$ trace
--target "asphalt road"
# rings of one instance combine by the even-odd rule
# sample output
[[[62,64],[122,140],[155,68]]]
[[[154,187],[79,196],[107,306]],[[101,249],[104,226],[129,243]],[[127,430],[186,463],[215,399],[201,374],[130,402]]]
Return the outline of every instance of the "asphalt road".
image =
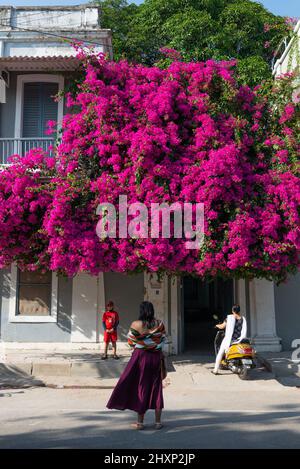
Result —
[[[176,371],[170,372],[168,378],[169,382],[164,391],[165,407],[163,418],[165,426],[162,430],[156,431],[153,426],[153,410],[146,415],[146,428],[143,432],[130,429],[130,423],[134,421],[134,414],[129,411],[112,411],[105,408],[115,380],[105,380],[106,389],[59,389],[41,388],[0,390],[0,448],[131,448],[300,448],[300,389],[281,384],[265,371],[259,370],[254,373],[251,380],[244,382],[225,371],[221,376],[215,376],[210,373],[211,364],[199,363],[191,363],[185,360],[176,364]],[[80,384],[88,385],[88,379],[83,379]]]

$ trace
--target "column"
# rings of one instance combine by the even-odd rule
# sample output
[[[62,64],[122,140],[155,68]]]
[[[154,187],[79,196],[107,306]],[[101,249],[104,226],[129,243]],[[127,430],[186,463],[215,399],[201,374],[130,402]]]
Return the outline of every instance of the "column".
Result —
[[[241,308],[241,313],[245,316],[247,311],[246,298],[246,284],[244,279],[235,279],[234,282],[234,302],[239,304]]]
[[[254,279],[249,282],[250,304],[251,328],[252,339],[256,350],[259,352],[268,351],[273,352],[277,352],[281,351],[281,339],[277,336],[276,331],[275,303],[274,290],[274,283],[264,279]]]
[[[176,355],[180,352],[180,339],[179,334],[181,334],[181,288],[181,279],[177,276],[171,276],[170,279],[170,310],[171,324],[169,328],[169,332],[171,336],[172,343],[171,352]]]
[[[169,315],[169,280],[168,276],[164,274],[160,279],[156,273],[144,273],[144,300],[149,301],[153,304],[155,312],[156,317],[164,322],[167,331],[170,335],[171,329],[171,323]],[[171,342],[168,347],[164,348],[166,352],[168,348],[168,353],[171,353],[172,347]],[[173,340],[169,334],[168,337],[168,341],[170,342]]]

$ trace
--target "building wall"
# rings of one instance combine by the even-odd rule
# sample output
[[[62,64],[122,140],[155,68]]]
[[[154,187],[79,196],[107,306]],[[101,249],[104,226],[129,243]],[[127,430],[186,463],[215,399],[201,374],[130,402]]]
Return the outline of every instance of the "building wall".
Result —
[[[100,302],[103,304],[103,299],[99,296],[104,296],[104,292],[100,292],[100,283],[101,273],[98,277],[92,276],[82,272],[73,277],[73,293],[71,309],[72,311],[72,321],[71,342],[78,343],[94,343],[98,342],[98,335],[97,318],[99,309],[101,309]]]
[[[0,275],[0,290],[2,294],[0,298],[0,339],[5,342],[30,342],[34,343],[51,342],[57,343],[62,342],[96,342],[96,335],[97,307],[95,307],[93,322],[93,331],[90,330],[90,324],[87,320],[88,308],[82,307],[79,312],[74,310],[74,296],[89,300],[97,298],[95,278],[89,276],[85,280],[85,290],[91,289],[87,299],[83,288],[74,292],[74,279],[60,277],[58,283],[58,310],[57,323],[14,323],[9,321],[10,275],[10,270],[1,270]],[[112,299],[115,303],[116,307],[120,314],[119,341],[127,341],[126,337],[130,323],[138,318],[139,306],[144,297],[144,279],[143,274],[131,275],[109,272],[104,274],[105,300]],[[81,338],[72,337],[80,324]],[[103,335],[102,324],[100,324],[100,341],[103,342]],[[84,331],[87,322],[89,329]],[[97,320],[101,320],[101,313]],[[101,304],[106,304],[102,299]]]
[[[9,323],[10,269],[0,271],[0,290],[2,294],[0,298],[0,340],[4,342],[47,343],[94,342],[103,342],[103,333],[101,318],[105,303],[109,300],[113,300],[120,315],[119,341],[126,342],[126,337],[130,323],[138,317],[140,302],[146,297],[155,304],[157,315],[163,319],[172,342],[170,352],[175,353],[182,351],[179,343],[182,325],[179,323],[181,306],[179,297],[180,291],[179,283],[170,283],[171,289],[163,285],[159,291],[156,285],[151,286],[143,274],[129,275],[111,272],[103,273],[103,291],[100,282],[87,276],[84,285],[74,284],[74,280],[60,277],[58,281],[58,310],[57,323]],[[283,350],[291,350],[292,340],[300,338],[300,272],[285,284],[274,287],[275,303],[274,325],[277,335],[281,338]],[[260,323],[269,322],[271,311],[267,309],[258,311],[258,317],[255,321],[254,309],[255,305],[252,301],[251,308],[251,336],[259,337],[262,333],[265,341],[272,328],[268,326],[264,329]],[[88,319],[89,309],[84,302],[77,311],[74,305],[74,296],[81,297],[84,301],[95,302],[95,308],[90,311],[90,323]],[[262,285],[261,298],[266,301],[269,293]],[[79,326],[83,336],[74,340],[74,331],[78,330]],[[170,301],[163,300],[170,289]],[[241,290],[237,299],[243,304],[241,300],[244,295]],[[251,297],[257,304],[258,298]],[[101,298],[96,299],[102,291]],[[99,328],[97,331],[97,320]],[[256,324],[258,318],[260,322]]]
[[[144,298],[144,278],[143,274],[128,275],[114,272],[107,272],[104,274],[105,302],[110,300],[114,301],[116,308],[120,315],[119,340],[126,341],[126,336],[128,332],[128,329],[132,321],[138,319],[139,307]]]
[[[99,8],[95,5],[83,5],[71,6],[64,5],[58,6],[24,6],[14,7],[7,5],[0,7],[0,18],[3,23],[3,30],[9,30],[12,26],[31,28],[45,29],[55,31],[60,30],[64,31],[67,27],[69,31],[87,30],[91,31],[95,30],[99,30]]]
[[[34,56],[75,55],[74,51],[68,42],[54,36],[49,35],[49,31],[84,42],[86,40],[95,42],[95,51],[100,52],[107,51],[111,52],[111,30],[101,29],[100,22],[101,18],[99,6],[91,5],[80,5],[78,6],[12,7],[8,6],[0,8],[0,55],[5,56]],[[18,30],[14,29],[19,26],[22,27]]]
[[[16,98],[16,93],[17,73],[10,73],[10,85],[6,91],[6,104],[0,104],[0,137],[13,138],[15,135],[15,120]]]
[[[300,272],[298,274],[290,278],[286,284],[282,284],[278,286],[275,286],[275,301],[276,323],[277,334],[282,340],[282,344],[283,350],[291,350],[292,340],[300,338]]]
[[[0,300],[1,340],[7,342],[70,342],[71,332],[71,315],[72,293],[72,280],[60,277],[58,283],[58,310],[57,323],[15,323],[9,322],[9,308],[10,286],[10,270],[2,270],[0,273],[0,290],[2,293]]]

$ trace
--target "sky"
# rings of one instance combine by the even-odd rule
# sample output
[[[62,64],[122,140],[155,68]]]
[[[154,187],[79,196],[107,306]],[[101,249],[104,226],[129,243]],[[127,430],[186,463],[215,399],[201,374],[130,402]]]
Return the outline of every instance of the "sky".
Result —
[[[300,17],[300,0],[260,0],[260,4],[261,3],[269,10],[275,14],[285,16],[296,17]],[[30,6],[61,5],[77,5],[83,3],[87,3],[83,0],[0,0],[0,5],[25,6]],[[135,3],[139,4],[143,2],[143,0],[131,0]]]

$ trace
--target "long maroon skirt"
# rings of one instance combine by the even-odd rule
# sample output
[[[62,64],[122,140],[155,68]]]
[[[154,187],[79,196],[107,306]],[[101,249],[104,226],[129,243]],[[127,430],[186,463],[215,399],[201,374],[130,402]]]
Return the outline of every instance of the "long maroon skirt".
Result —
[[[164,407],[163,398],[161,372],[161,363],[162,351],[149,351],[141,349],[135,349],[114,390],[107,404],[107,408],[121,410],[129,409],[143,415],[149,409],[161,409]]]

